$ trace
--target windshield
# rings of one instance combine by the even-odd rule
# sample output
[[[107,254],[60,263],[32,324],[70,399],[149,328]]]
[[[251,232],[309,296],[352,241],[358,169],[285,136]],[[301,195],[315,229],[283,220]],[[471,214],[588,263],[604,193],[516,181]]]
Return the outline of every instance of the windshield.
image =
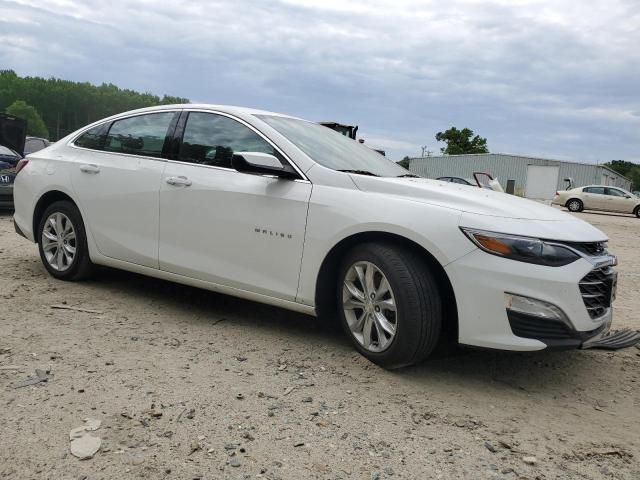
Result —
[[[396,177],[410,174],[409,172],[395,163],[371,149],[333,130],[321,125],[306,121],[285,117],[266,115],[258,115],[258,117],[283,135],[312,159],[318,163],[333,170],[348,171],[385,177]]]

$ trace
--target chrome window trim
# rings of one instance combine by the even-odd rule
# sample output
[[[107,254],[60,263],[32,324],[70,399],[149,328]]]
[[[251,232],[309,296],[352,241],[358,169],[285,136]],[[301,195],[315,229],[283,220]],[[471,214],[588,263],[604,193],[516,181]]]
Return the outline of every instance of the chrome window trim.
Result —
[[[244,120],[232,114],[218,110],[197,108],[191,109],[187,108],[173,109],[169,108],[156,110],[149,112],[141,112],[130,115],[125,115],[108,120],[103,122],[91,124],[82,130],[67,142],[67,146],[77,149],[92,152],[113,155],[120,155],[128,157],[145,159],[172,163],[192,165],[229,171],[240,173],[233,169],[200,164],[176,160],[172,160],[161,157],[152,157],[135,154],[131,154],[91,149],[75,145],[75,141],[88,130],[109,123],[148,114],[173,112],[175,113],[190,112],[195,112],[215,114],[227,117],[240,123],[251,130],[258,135],[283,156],[283,157],[301,177],[300,179],[295,179],[296,182],[311,183],[307,176],[302,171],[281,148],[259,130],[255,127]],[[261,176],[278,178],[272,175],[259,175]]]
[[[85,128],[67,142],[66,146],[80,150],[82,150],[97,153],[122,156],[136,158],[166,162],[168,159],[161,157],[153,157],[135,154],[130,154],[119,152],[111,152],[109,151],[92,149],[75,145],[75,141],[86,132],[91,129],[105,124],[136,117],[138,116],[159,113],[167,113],[171,112],[175,113],[179,113],[183,111],[183,109],[167,108],[169,109],[161,109],[148,112],[142,112],[131,115],[125,115],[98,123],[91,124]]]
[[[302,171],[280,147],[254,126],[242,119],[232,114],[226,112],[222,112],[218,110],[194,108],[194,109],[185,108],[181,110],[188,113],[193,112],[216,114],[227,117],[240,123],[251,130],[259,136],[275,149],[280,154],[301,177],[301,179],[296,179],[311,183],[306,175]],[[185,162],[176,160],[179,163],[188,164],[191,162]],[[237,171],[234,169],[227,169],[224,167],[216,167],[219,168],[223,168],[228,170]],[[185,129],[187,125],[185,122]]]
[[[113,152],[101,150],[96,150],[77,146],[73,144],[69,144],[68,146],[78,150],[82,150],[94,153],[112,155],[116,155],[120,156],[136,158],[140,159],[151,160],[162,162],[166,162],[169,161],[165,158],[159,157],[152,157],[134,154],[130,154],[118,152]]]
[[[194,167],[210,169],[223,171],[246,175],[252,175],[255,177],[260,177],[277,179],[281,178],[275,175],[263,174],[251,174],[240,172],[232,168],[223,167],[212,165],[199,164],[197,163],[182,161],[178,160],[164,159],[168,163],[173,164],[190,166]],[[293,179],[294,182],[310,184],[312,183],[309,180],[303,179]]]

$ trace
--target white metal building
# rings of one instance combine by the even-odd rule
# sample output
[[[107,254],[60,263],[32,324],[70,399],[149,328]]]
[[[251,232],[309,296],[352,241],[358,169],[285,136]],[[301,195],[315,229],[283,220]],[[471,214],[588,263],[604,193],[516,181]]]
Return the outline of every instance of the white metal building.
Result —
[[[497,178],[505,190],[509,179],[515,181],[514,194],[537,199],[551,199],[556,191],[565,189],[567,185],[566,178],[572,178],[574,187],[595,184],[618,186],[628,190],[631,190],[631,181],[613,170],[603,165],[556,160],[497,153],[482,154],[450,155],[435,156],[410,159],[410,171],[420,176],[433,179],[445,176],[450,176],[471,179],[474,172],[486,172]]]

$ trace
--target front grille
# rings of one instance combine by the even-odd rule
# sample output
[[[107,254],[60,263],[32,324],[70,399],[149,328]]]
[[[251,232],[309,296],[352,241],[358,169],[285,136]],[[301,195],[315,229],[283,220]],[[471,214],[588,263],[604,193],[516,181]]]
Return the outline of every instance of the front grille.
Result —
[[[604,314],[611,305],[611,298],[612,290],[615,274],[612,268],[608,267],[603,267],[591,271],[579,282],[579,286],[583,301],[591,318],[597,318]]]
[[[607,254],[607,241],[601,242],[562,242],[565,244],[589,256],[601,256]]]

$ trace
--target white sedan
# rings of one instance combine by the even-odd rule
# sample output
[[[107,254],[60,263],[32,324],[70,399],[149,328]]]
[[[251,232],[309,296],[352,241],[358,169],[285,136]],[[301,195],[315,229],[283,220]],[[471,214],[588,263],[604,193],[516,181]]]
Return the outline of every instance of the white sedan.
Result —
[[[585,347],[600,341],[610,328],[616,279],[615,258],[606,251],[607,236],[589,224],[545,205],[500,193],[416,177],[383,156],[323,126],[289,116],[242,108],[205,105],[176,105],[137,110],[99,121],[32,155],[20,165],[15,184],[15,223],[17,232],[38,244],[43,264],[53,277],[64,280],[86,279],[97,263],[329,318],[338,318],[355,347],[370,360],[389,368],[412,364],[428,356],[439,341],[451,339],[465,345],[521,351]]]
[[[556,192],[551,204],[563,206],[573,212],[579,212],[583,210],[593,210],[608,211],[622,213],[633,214],[640,218],[640,198],[632,193],[619,187],[596,185],[590,185]]]

